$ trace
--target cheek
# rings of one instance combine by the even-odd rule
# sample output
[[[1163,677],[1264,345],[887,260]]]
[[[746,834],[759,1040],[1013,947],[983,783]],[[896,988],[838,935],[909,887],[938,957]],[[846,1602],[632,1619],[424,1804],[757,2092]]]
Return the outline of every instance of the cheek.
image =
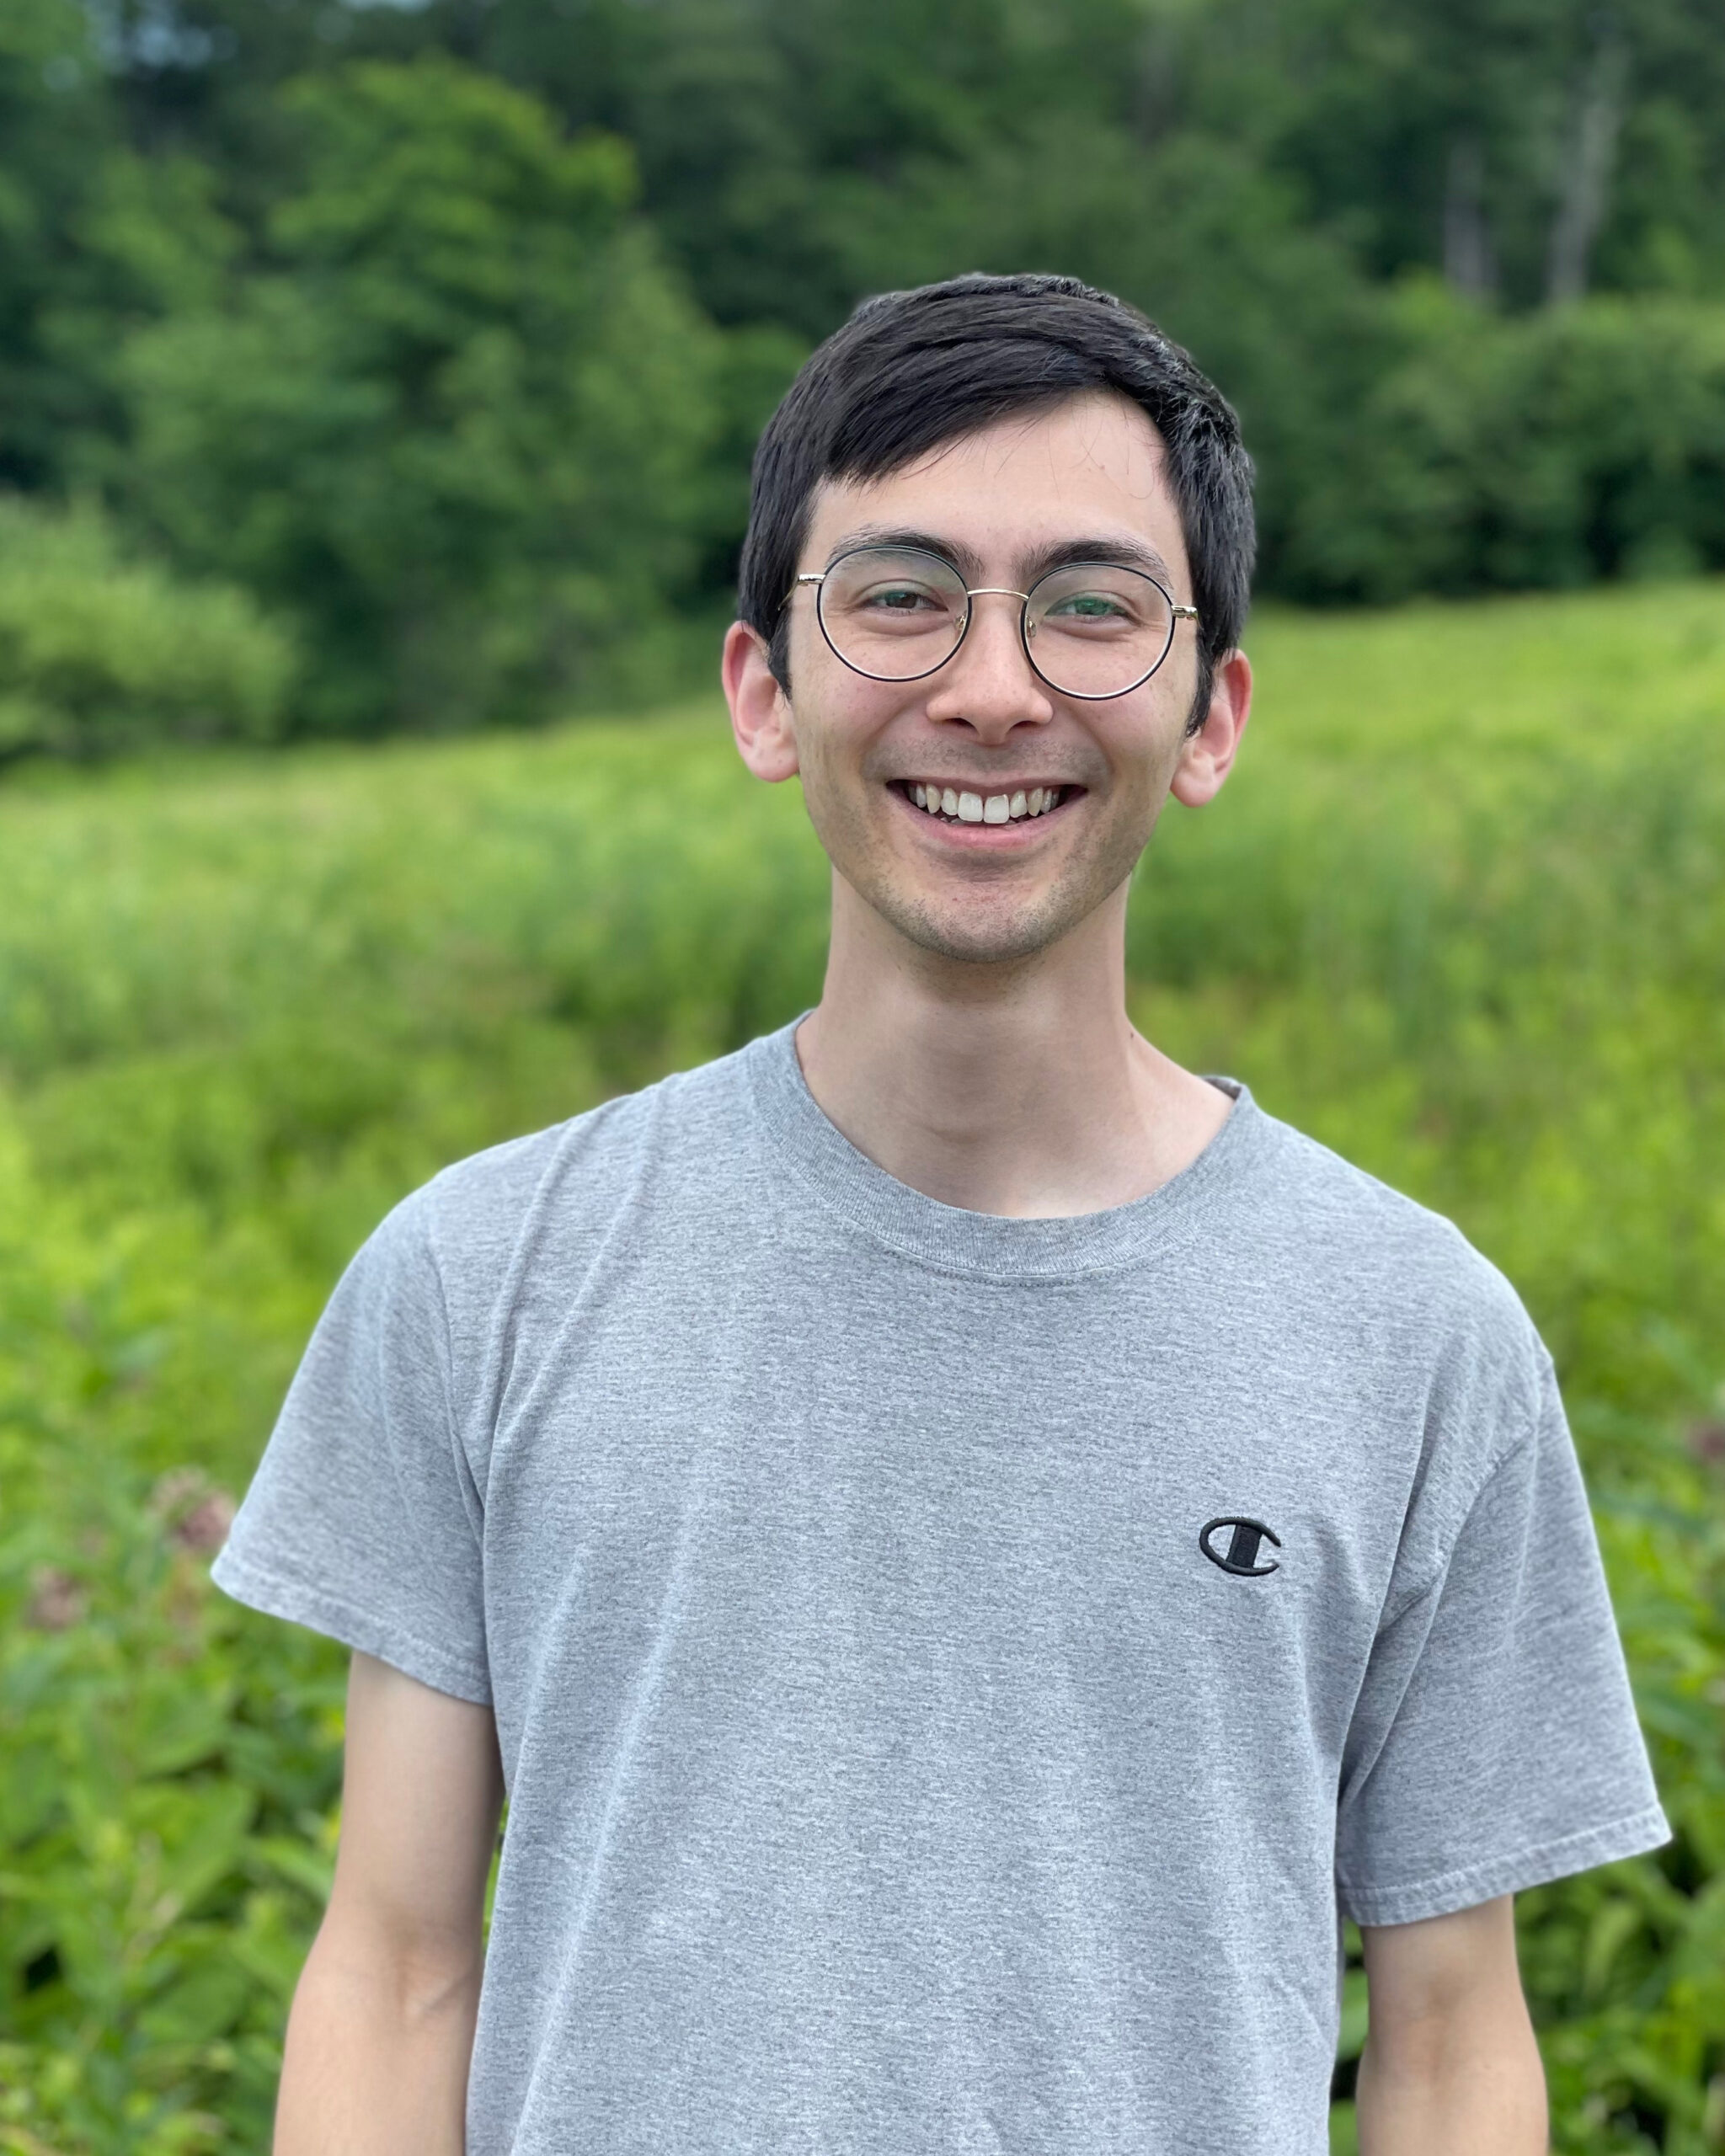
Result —
[[[880,790],[873,769],[881,760],[872,754],[900,714],[899,707],[882,696],[879,687],[853,674],[824,652],[807,655],[801,670],[793,672],[792,719],[800,766],[805,778],[825,798],[848,798],[859,807],[861,795]]]
[[[1148,684],[1136,708],[1116,713],[1105,728],[1092,722],[1101,746],[1112,769],[1114,795],[1123,805],[1161,799],[1179,759],[1181,746],[1179,720],[1163,698],[1154,695]]]
[[[811,698],[799,704],[796,732],[799,773],[806,813],[824,848],[837,864],[853,859],[868,841],[870,788],[858,768],[865,735],[848,712],[823,702],[816,718],[809,708]]]
[[[1094,841],[1111,876],[1136,857],[1151,840],[1167,799],[1172,780],[1180,764],[1183,747],[1178,721],[1172,709],[1161,709],[1133,715],[1130,723],[1122,723],[1103,746],[1113,771],[1106,814],[1094,825]]]

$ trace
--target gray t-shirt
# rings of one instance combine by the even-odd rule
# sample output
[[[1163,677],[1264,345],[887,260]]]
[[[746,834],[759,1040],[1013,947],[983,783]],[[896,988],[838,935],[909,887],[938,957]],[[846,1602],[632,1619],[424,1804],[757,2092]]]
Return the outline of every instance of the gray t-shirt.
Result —
[[[495,1714],[510,1800],[467,2100],[471,2156],[772,2152],[772,2155],[1321,2156],[1337,2025],[1339,1924],[1418,1920],[1657,1845],[1669,1831],[1654,1796],[1552,1367],[1514,1292],[1455,1229],[1267,1115],[1239,1086],[1224,1129],[1191,1167],[1148,1198],[1091,1216],[1025,1221],[950,1209],[896,1182],[846,1143],[805,1089],[788,1027],[737,1054],[451,1167],[395,1209],[353,1262],[318,1326],[215,1577],[239,1600],[312,1626]]]

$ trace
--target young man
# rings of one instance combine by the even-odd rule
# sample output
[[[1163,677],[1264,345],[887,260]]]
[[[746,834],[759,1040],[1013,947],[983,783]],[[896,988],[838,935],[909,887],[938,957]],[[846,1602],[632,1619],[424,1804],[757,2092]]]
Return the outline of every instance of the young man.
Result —
[[[1372,2009],[1359,2116],[1370,2156],[1532,2156],[1545,2147],[1544,2086],[1514,1957],[1513,1892],[1664,1840],[1551,1365],[1512,1290],[1455,1230],[1265,1114],[1240,1083],[1191,1075],[1133,1032],[1123,1001],[1129,878],[1167,797],[1199,807],[1222,787],[1247,722],[1250,471],[1231,411],[1188,358],[1131,310],[1067,280],[970,278],[868,303],[809,363],[764,436],[725,684],[743,760],[769,782],[796,776],[833,868],[831,959],[820,1007],[740,1054],[450,1168],[395,1210],[352,1264],[319,1326],[216,1576],[230,1593],[355,1648],[337,1881],[290,2020],[277,2156],[709,2153],[1315,2156],[1326,2148],[1342,1919],[1363,1927]],[[504,1790],[510,1803],[488,1951],[481,1949],[484,1886]]]

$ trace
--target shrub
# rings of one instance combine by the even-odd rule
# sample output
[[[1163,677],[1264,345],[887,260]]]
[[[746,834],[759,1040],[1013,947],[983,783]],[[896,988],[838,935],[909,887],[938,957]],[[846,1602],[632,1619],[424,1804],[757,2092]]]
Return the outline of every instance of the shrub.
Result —
[[[293,643],[248,595],[223,582],[179,579],[155,563],[126,557],[106,519],[90,504],[64,510],[0,498],[0,758],[34,750],[84,755],[174,737],[267,739],[282,731],[298,665]]]
[[[1387,301],[1375,380],[1359,407],[1339,418],[1329,444],[1300,443],[1301,473],[1269,566],[1279,587],[1301,595],[1386,601],[1417,593],[1575,586],[1615,577],[1668,576],[1725,565],[1725,306],[1666,299],[1605,297],[1507,319],[1425,282],[1413,282]]]

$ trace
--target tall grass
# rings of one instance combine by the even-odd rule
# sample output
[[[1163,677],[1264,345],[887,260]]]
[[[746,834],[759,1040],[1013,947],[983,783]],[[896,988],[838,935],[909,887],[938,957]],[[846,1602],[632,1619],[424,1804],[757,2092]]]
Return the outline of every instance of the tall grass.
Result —
[[[339,1760],[340,1652],[227,1604],[207,1588],[206,1564],[336,1270],[391,1201],[450,1158],[736,1045],[819,995],[825,877],[793,788],[760,789],[737,766],[715,707],[637,723],[428,746],[178,757],[90,775],[19,772],[0,798],[0,2150],[262,2151],[283,2013],[328,1875]],[[1725,2131],[1725,1540],[1720,1520],[1725,1289],[1725,589],[1698,584],[1321,622],[1268,614],[1253,627],[1260,706],[1237,777],[1209,812],[1169,811],[1134,894],[1130,993],[1140,1022],[1183,1060],[1246,1077],[1261,1102],[1455,1219],[1519,1285],[1559,1359],[1676,1844],[1669,1850],[1524,1897],[1523,1947],[1566,2152],[1712,2149]]]

